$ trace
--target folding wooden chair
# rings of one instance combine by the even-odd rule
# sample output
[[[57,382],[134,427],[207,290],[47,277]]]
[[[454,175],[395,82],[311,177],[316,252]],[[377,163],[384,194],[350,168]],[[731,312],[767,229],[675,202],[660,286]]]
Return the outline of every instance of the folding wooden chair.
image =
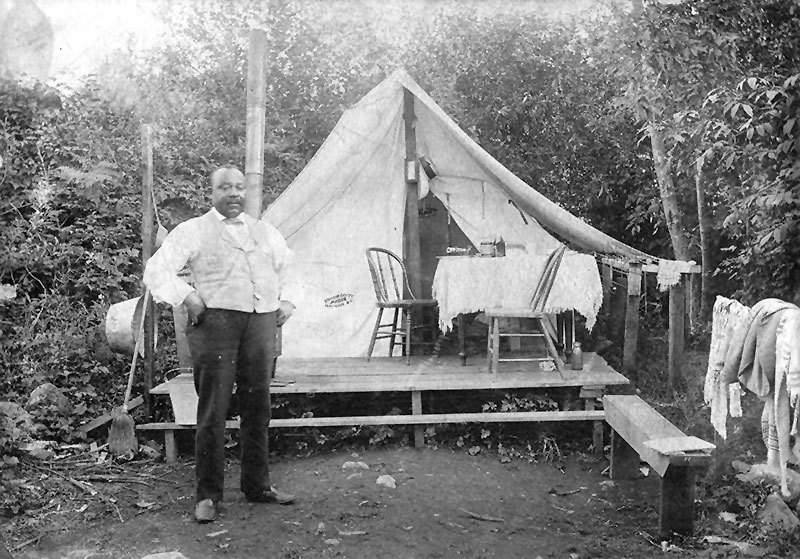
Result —
[[[488,365],[490,373],[497,373],[499,366],[499,362],[518,361],[551,361],[563,379],[564,373],[563,361],[559,358],[555,343],[558,336],[543,311],[559,269],[566,247],[563,245],[556,249],[548,256],[543,270],[537,282],[529,307],[525,308],[494,308],[485,310],[485,314],[490,320],[487,350]],[[544,339],[547,357],[506,358],[500,358],[500,337],[540,337]],[[500,332],[500,318],[518,318],[531,319],[538,331],[530,332]]]
[[[401,259],[389,250],[374,247],[365,250],[376,295],[376,303],[378,313],[369,346],[367,360],[371,359],[376,340],[389,338],[389,356],[393,355],[394,348],[397,342],[403,344],[407,363],[410,365],[411,348],[412,317],[418,309],[438,307],[435,299],[417,299],[412,292],[408,282],[406,271]],[[383,312],[387,309],[394,309],[394,315],[391,322],[381,323]],[[437,334],[437,322],[435,316],[431,322],[432,344]]]

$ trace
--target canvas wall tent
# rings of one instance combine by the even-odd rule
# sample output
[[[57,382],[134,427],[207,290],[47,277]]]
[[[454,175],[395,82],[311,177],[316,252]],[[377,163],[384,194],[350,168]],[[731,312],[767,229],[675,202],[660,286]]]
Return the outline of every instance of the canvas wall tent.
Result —
[[[455,124],[406,72],[400,70],[388,77],[351,108],[345,112],[318,152],[293,182],[267,210],[263,218],[281,231],[296,254],[291,279],[303,294],[294,316],[283,329],[283,355],[290,357],[352,357],[365,355],[376,314],[375,297],[364,253],[369,246],[383,247],[402,255],[406,193],[405,171],[404,90],[411,93],[416,121],[416,153],[433,164],[436,176],[430,180],[420,171],[419,196],[433,195],[447,207],[455,222],[473,245],[500,235],[508,243],[524,245],[529,253],[549,251],[559,243],[550,231],[585,251],[619,256],[624,259],[652,262],[656,259],[607,236],[546,198],[499,163]],[[375,354],[386,350],[378,346]]]

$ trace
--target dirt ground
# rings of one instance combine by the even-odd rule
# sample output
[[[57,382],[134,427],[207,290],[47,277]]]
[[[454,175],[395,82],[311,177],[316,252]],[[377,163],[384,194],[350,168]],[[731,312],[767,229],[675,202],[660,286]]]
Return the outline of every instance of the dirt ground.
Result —
[[[219,557],[240,558],[435,558],[439,557],[500,558],[586,558],[591,557],[638,558],[664,555],[652,535],[656,533],[657,480],[649,477],[637,481],[612,483],[603,473],[608,461],[589,454],[573,454],[558,463],[517,459],[504,463],[495,455],[471,455],[465,450],[399,448],[333,453],[302,458],[280,459],[272,464],[273,483],[298,495],[294,506],[249,504],[238,491],[238,462],[232,459],[227,467],[226,500],[216,523],[199,525],[193,519],[193,462],[185,457],[173,465],[144,462],[128,464],[129,472],[147,471],[147,477],[136,483],[92,483],[105,499],[114,499],[114,509],[76,488],[73,500],[50,505],[54,527],[59,513],[69,511],[71,521],[16,551],[14,558],[137,559],[152,553],[178,551],[190,559]],[[20,545],[31,533],[3,531],[10,549]],[[380,475],[391,475],[397,483],[394,489],[375,483]],[[342,468],[346,462],[365,462],[369,470]]]

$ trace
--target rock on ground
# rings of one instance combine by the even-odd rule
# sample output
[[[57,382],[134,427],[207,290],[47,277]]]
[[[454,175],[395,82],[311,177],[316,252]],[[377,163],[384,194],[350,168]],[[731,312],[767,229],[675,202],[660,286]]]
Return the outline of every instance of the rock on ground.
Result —
[[[72,406],[70,401],[61,390],[51,383],[44,383],[36,388],[31,394],[27,402],[24,407],[27,411],[31,411],[41,407],[54,406],[61,415],[67,416],[72,414]]]

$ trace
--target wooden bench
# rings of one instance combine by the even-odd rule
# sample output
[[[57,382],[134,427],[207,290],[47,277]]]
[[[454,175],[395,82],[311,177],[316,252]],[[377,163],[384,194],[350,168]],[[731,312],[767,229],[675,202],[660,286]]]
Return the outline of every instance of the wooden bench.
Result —
[[[693,531],[696,472],[708,467],[712,459],[713,444],[698,438],[686,435],[639,397],[634,395],[605,395],[603,399],[606,421],[612,429],[611,440],[611,476],[612,480],[634,479],[639,476],[640,459],[648,464],[661,478],[659,514],[659,534],[664,537],[676,534],[691,535]]]

